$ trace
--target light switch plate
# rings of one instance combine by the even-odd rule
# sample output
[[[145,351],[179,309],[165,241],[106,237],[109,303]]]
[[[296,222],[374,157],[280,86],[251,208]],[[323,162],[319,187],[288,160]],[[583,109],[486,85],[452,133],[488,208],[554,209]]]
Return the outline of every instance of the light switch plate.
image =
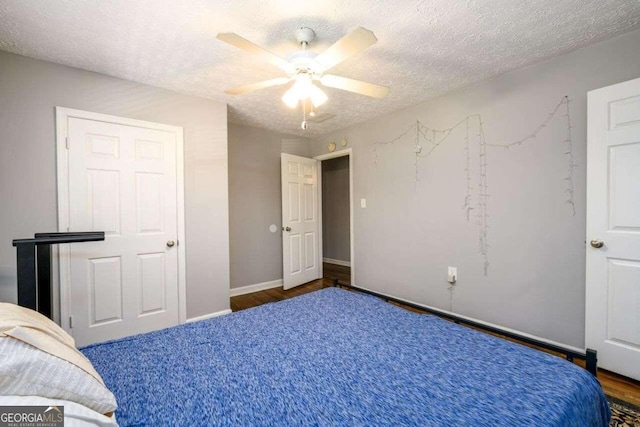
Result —
[[[367,204],[366,203],[366,199],[363,198],[360,200],[361,208],[366,208]]]

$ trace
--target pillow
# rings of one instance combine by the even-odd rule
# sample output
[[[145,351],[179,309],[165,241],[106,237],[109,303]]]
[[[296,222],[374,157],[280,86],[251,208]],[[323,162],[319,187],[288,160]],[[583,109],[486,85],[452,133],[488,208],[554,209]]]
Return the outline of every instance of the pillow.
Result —
[[[65,427],[87,426],[108,427],[117,427],[115,416],[107,417],[79,404],[67,400],[46,398],[39,396],[0,396],[0,405],[5,406],[51,406],[64,407],[64,423]]]
[[[76,349],[73,339],[55,323],[35,311],[7,303],[0,303],[0,395],[38,396],[73,401],[102,414],[113,412],[117,407],[114,395],[106,388],[102,379],[85,356]]]
[[[7,303],[0,303],[0,336],[10,336],[74,364],[87,372],[103,384],[103,380],[86,357],[76,349],[75,342],[72,337],[56,324],[41,314],[30,309]]]

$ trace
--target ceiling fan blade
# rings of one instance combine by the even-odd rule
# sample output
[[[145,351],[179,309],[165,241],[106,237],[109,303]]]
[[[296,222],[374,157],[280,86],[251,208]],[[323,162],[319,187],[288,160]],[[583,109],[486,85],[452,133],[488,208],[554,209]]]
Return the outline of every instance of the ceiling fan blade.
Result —
[[[288,61],[263,48],[248,40],[234,33],[219,33],[217,36],[218,39],[229,44],[252,54],[261,59],[271,63],[281,69],[288,72],[292,66]]]
[[[225,91],[225,93],[232,95],[236,95],[254,91],[265,88],[284,84],[290,81],[290,78],[285,77],[281,77],[268,80],[245,85],[231,89]]]
[[[325,86],[335,88],[360,94],[376,98],[383,98],[389,93],[389,87],[365,82],[334,75],[325,75],[320,78],[321,84]]]
[[[358,27],[346,35],[315,58],[322,68],[324,72],[371,46],[378,41],[373,32],[361,27]]]

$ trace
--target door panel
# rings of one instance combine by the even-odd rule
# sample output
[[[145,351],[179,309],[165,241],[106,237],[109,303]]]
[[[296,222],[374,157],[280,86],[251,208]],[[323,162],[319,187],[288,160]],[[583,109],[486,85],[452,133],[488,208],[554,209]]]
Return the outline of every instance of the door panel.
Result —
[[[88,242],[81,245],[69,245],[70,312],[74,320],[71,330],[78,346],[145,332],[179,324],[178,267],[178,247],[168,247],[167,241],[177,241],[177,140],[174,132],[78,118],[68,118],[69,147],[69,231],[105,231],[106,239],[102,242]]]
[[[119,144],[120,140],[117,136],[109,135],[101,135],[90,133],[86,133],[87,148],[90,157],[108,159],[117,159],[119,156]]]
[[[91,327],[106,322],[122,321],[122,294],[121,257],[112,257],[93,259],[89,259],[90,266],[89,270],[90,276],[89,280],[91,289],[91,294],[90,301],[92,310],[91,323]]]
[[[640,96],[632,96],[620,100],[614,101],[609,104],[609,129],[611,130],[630,125],[632,126],[636,125],[640,125]]]
[[[301,272],[301,267],[300,263],[301,255],[301,240],[299,234],[289,234],[290,250],[290,266],[289,270],[290,274],[297,274]]]
[[[156,141],[152,141],[140,140],[139,139],[135,141],[136,147],[136,160],[148,160],[163,161],[164,157],[164,145]]]
[[[166,298],[164,273],[165,267],[165,258],[164,253],[155,253],[151,254],[138,254],[139,268],[139,274],[141,293],[142,297],[140,314],[143,315],[165,310],[167,305]]]
[[[315,204],[317,187],[315,184],[305,183],[304,186],[304,191],[305,221],[314,221],[316,216],[316,208]]]
[[[315,233],[305,233],[305,245],[306,243],[305,252],[305,257],[306,261],[305,265],[305,269],[309,270],[315,268],[317,255],[315,250],[316,246],[315,237]]]
[[[320,271],[317,260],[318,254],[318,238],[319,222],[317,216],[318,169],[316,160],[282,153],[281,157],[282,185],[283,267],[283,276],[284,290],[320,278]]]
[[[287,219],[287,223],[296,223],[300,221],[300,199],[299,184],[296,182],[289,182],[288,185],[289,210],[289,215]]]
[[[163,233],[163,221],[164,203],[163,198],[164,194],[163,183],[163,175],[154,173],[136,173],[136,207],[137,229],[137,234],[156,233]]]
[[[586,329],[586,346],[598,350],[599,366],[640,381],[640,79],[631,81],[588,92],[587,213]]]
[[[640,143],[623,145],[610,147],[609,153],[610,161],[609,169],[610,191],[609,206],[610,230],[618,229],[627,230],[634,229],[640,232],[640,192],[638,188],[640,181]]]
[[[609,266],[610,279],[608,285],[608,324],[607,339],[622,344],[628,345],[640,350],[640,314],[640,262],[623,260],[609,259]]]
[[[106,235],[116,235],[120,233],[120,219],[121,215],[119,201],[120,176],[118,171],[100,170],[87,169],[87,174],[87,197],[88,213],[92,230],[97,230],[104,231]]]

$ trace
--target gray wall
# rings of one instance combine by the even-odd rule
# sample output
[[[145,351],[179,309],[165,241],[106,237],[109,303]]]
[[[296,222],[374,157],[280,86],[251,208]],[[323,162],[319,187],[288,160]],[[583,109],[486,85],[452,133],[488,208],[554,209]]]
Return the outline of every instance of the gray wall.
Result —
[[[288,135],[281,140],[281,152],[284,153],[295,155],[303,157],[311,157],[311,151],[310,140],[304,138],[294,137]]]
[[[229,124],[229,188],[231,283],[231,288],[239,287],[282,279],[282,257],[280,163],[281,141],[283,135],[261,129]],[[275,233],[269,231],[270,224],[274,224],[278,227]]]
[[[325,136],[313,144],[313,155],[326,152],[326,141],[347,137],[354,151],[354,196],[357,207],[361,198],[367,198],[368,208],[355,207],[355,263],[358,285],[515,329],[580,348],[584,343],[585,289],[586,91],[640,76],[640,30],[498,77],[420,105]],[[475,208],[468,222],[463,208],[466,191],[466,123],[449,133],[438,133],[438,140],[447,137],[427,158],[418,158],[418,182],[415,169],[416,119],[431,128],[448,129],[469,115],[481,114],[487,144],[504,144],[524,138],[545,121],[565,94],[570,98],[571,139],[573,143],[575,217],[567,200],[567,128],[562,109],[534,138],[510,149],[489,146],[485,157],[487,162],[488,255],[490,264],[487,277],[483,275],[484,259],[480,252],[478,216],[479,164],[478,122],[469,129],[472,204]],[[457,266],[459,279],[452,293],[448,292],[447,266]],[[422,127],[421,143],[424,156],[434,146],[425,139],[434,135]],[[393,144],[373,146],[375,142],[389,142],[409,129],[413,129]]]
[[[350,210],[349,187],[349,155],[321,161],[322,169],[322,225],[323,257],[346,262],[350,262]]]
[[[229,256],[227,158],[227,111],[224,103],[198,98],[77,69],[6,53],[0,53],[0,301],[16,301],[15,249],[11,245],[11,239],[31,236],[36,232],[57,230],[56,160],[55,155],[55,106],[60,106],[180,126],[184,127],[185,149],[185,187],[187,302],[187,317],[196,317],[229,308]]]
[[[229,124],[229,191],[231,275],[231,288],[253,285],[282,279],[281,187],[280,170],[280,152],[309,156],[310,149],[308,140],[262,129]],[[278,227],[275,233],[270,232],[269,228],[273,223]]]

